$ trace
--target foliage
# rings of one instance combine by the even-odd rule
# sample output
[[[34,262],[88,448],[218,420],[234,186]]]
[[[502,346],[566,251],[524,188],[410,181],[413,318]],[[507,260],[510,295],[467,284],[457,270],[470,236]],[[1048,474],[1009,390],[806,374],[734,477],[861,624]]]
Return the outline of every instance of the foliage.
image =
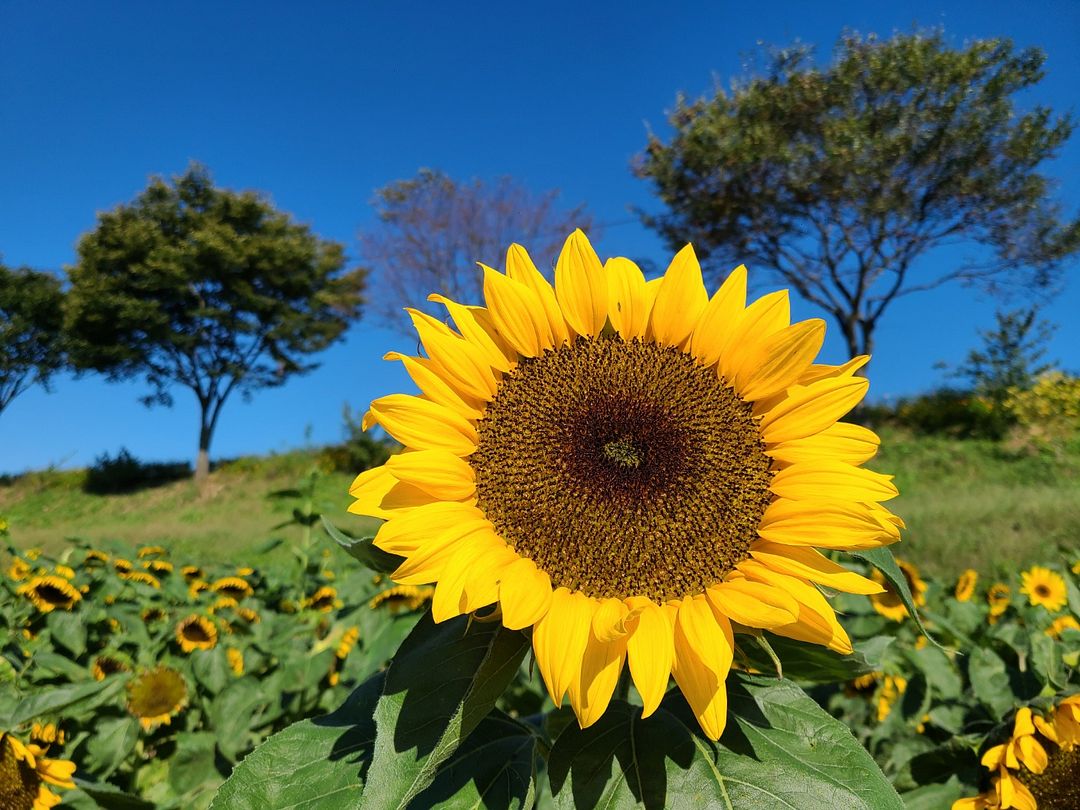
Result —
[[[1043,375],[1029,388],[1013,387],[1008,390],[1004,404],[1020,425],[1035,442],[1061,452],[1067,440],[1080,432],[1080,378],[1060,372],[1050,372]]]
[[[128,493],[142,488],[158,486],[162,484],[186,478],[190,475],[190,467],[186,462],[163,463],[147,463],[139,461],[125,448],[121,448],[114,458],[107,453],[97,457],[93,466],[87,469],[83,487],[86,492],[100,495],[109,494]]]
[[[829,66],[815,65],[806,46],[776,51],[762,75],[745,77],[712,97],[689,101],[680,95],[669,121],[674,131],[669,143],[654,134],[636,165],[636,174],[652,183],[668,212],[642,217],[676,249],[688,241],[719,272],[741,261],[768,271],[835,317],[853,355],[871,352],[874,331],[892,300],[958,279],[997,288],[1008,281],[1028,281],[1041,288],[1052,283],[1062,262],[1080,248],[1080,221],[1065,220],[1050,195],[1052,183],[1037,168],[1056,154],[1072,133],[1073,122],[1041,106],[1018,111],[1014,99],[1041,81],[1044,56],[1038,49],[1016,50],[1009,40],[978,40],[954,50],[940,32],[895,35],[887,41],[845,32]],[[960,240],[974,241],[985,249],[974,260],[937,274],[924,258],[939,247]]]
[[[48,273],[34,271],[28,268],[11,269],[0,263],[0,414],[21,393],[35,384],[48,385],[49,378],[64,365],[63,341],[61,336],[63,295],[59,279]]]
[[[385,463],[391,454],[400,450],[400,446],[385,436],[377,436],[371,431],[363,431],[361,418],[346,404],[343,409],[345,439],[341,444],[324,447],[319,454],[319,464],[324,470],[357,474]]]
[[[390,328],[404,330],[408,325],[401,312],[427,293],[439,293],[457,301],[482,301],[482,277],[476,261],[500,267],[505,246],[517,242],[527,247],[542,269],[555,255],[566,235],[576,228],[591,229],[593,220],[582,205],[566,211],[559,209],[557,189],[536,195],[508,175],[489,182],[477,178],[464,183],[432,169],[422,169],[415,178],[396,181],[377,190],[373,202],[377,219],[375,224],[359,236],[362,258],[375,271],[374,313]],[[418,308],[435,314],[437,308],[425,303]]]
[[[133,202],[99,215],[97,227],[78,241],[78,264],[68,269],[71,281],[65,321],[74,362],[81,368],[105,372],[112,380],[143,376],[152,391],[143,401],[171,405],[173,385],[189,388],[200,405],[200,440],[196,476],[202,480],[209,471],[208,449],[222,406],[234,390],[245,397],[262,388],[279,386],[292,376],[315,368],[308,356],[336,342],[360,311],[366,272],[360,269],[343,273],[344,258],[342,245],[321,239],[254,192],[237,192],[216,188],[204,167],[194,165],[170,183],[156,177]]]
[[[970,391],[947,388],[941,388],[922,395],[903,398],[892,404],[863,405],[854,416],[859,422],[872,426],[888,425],[906,429],[920,435],[929,436],[934,435],[962,439],[980,438],[999,439],[1012,419],[1001,415],[1003,408],[995,408],[993,402]]]
[[[1057,327],[1039,318],[1037,308],[995,312],[996,329],[979,331],[983,344],[982,348],[971,350],[964,362],[955,372],[956,376],[966,378],[975,393],[992,399],[996,404],[1003,402],[1009,388],[1028,388],[1040,376],[1051,370],[1052,364],[1041,362],[1047,351],[1046,345]]]

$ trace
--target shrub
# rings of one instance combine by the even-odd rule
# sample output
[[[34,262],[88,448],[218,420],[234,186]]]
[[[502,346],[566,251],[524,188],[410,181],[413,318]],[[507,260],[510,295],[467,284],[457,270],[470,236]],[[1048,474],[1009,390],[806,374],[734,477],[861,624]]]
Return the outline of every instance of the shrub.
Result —
[[[94,465],[87,472],[83,487],[86,492],[93,494],[114,494],[130,492],[149,487],[156,486],[188,477],[191,473],[190,465],[183,462],[159,463],[144,463],[135,458],[126,448],[121,448],[114,458],[107,453],[96,458]]]
[[[1043,374],[1034,385],[1026,389],[1016,387],[1010,388],[1004,405],[1014,417],[1029,439],[1037,445],[1058,448],[1080,430],[1080,378],[1057,371]]]

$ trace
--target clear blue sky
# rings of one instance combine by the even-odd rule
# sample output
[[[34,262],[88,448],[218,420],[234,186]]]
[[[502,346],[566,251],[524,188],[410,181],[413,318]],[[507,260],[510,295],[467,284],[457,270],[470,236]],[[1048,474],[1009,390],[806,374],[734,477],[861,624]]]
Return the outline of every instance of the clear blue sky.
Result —
[[[679,3],[205,2],[0,2],[0,252],[7,264],[59,270],[74,259],[74,244],[95,222],[95,214],[134,197],[152,174],[176,174],[193,158],[207,163],[220,186],[262,189],[282,208],[355,251],[357,229],[370,222],[372,190],[427,165],[460,177],[512,174],[536,190],[560,187],[568,204],[586,202],[601,222],[626,222],[630,205],[656,206],[647,186],[630,175],[628,163],[644,144],[647,124],[661,133],[677,90],[697,96],[740,71],[760,42],[786,44],[797,38],[829,49],[844,26],[882,34],[939,24],[953,41],[1005,35],[1048,51],[1047,78],[1028,100],[1076,112],[1080,54],[1080,2],[725,2]],[[0,472],[85,464],[124,445],[144,460],[193,457],[198,420],[192,397],[180,389],[172,410],[140,406],[141,385],[61,377],[50,394],[36,389],[17,399],[0,418]],[[226,404],[212,451],[217,458],[303,445],[339,439],[343,402],[362,408],[375,395],[409,388],[403,373],[379,357],[405,341],[362,322],[322,358],[322,369],[277,389]],[[897,302],[880,328],[871,395],[879,399],[926,390],[943,380],[935,361],[958,361],[975,342],[975,329],[991,324],[994,303],[957,287]],[[1052,353],[1068,368],[1080,369],[1080,283],[1073,282],[1046,314],[1061,325]],[[599,252],[664,260],[665,251],[654,234],[633,222],[606,228]],[[1071,211],[1080,208],[1080,134],[1049,169],[1062,184],[1060,195]],[[825,356],[838,361],[842,345],[831,338]],[[795,315],[809,318],[815,310],[797,304]]]

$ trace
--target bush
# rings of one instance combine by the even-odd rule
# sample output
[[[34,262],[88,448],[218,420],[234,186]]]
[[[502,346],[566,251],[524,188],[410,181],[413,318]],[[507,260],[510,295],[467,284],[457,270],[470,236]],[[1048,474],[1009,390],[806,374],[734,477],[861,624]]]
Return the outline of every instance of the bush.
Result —
[[[972,438],[1001,439],[1016,420],[1012,413],[1001,407],[996,407],[991,400],[978,396],[971,392],[948,388],[943,388],[917,397],[899,400],[895,406],[881,405],[866,405],[853,414],[855,421],[871,426],[889,425],[904,428],[921,435],[942,435],[954,438]]]
[[[89,494],[113,494],[126,493],[175,481],[191,476],[190,466],[184,462],[158,463],[144,463],[135,458],[126,448],[121,448],[114,458],[107,453],[96,458],[93,466],[87,471],[83,489]]]
[[[1010,388],[1004,405],[1014,417],[1029,439],[1039,446],[1060,447],[1080,430],[1080,378],[1056,371],[1042,375],[1036,383],[1028,389]]]

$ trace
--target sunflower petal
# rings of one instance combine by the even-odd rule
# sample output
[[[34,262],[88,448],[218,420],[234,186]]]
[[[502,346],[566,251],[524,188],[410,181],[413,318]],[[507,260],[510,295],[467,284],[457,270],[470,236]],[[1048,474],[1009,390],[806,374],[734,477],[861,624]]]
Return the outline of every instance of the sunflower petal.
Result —
[[[841,592],[865,595],[882,593],[886,590],[880,584],[847,569],[841,565],[830,560],[811,547],[795,547],[759,540],[751,545],[750,554],[756,560],[778,571],[809,580]]]
[[[684,599],[678,610],[674,633],[675,655],[673,669],[674,677],[705,733],[711,740],[718,740],[726,726],[727,704],[726,680],[733,657],[734,642],[730,623],[726,618],[713,612],[703,595]]]
[[[829,499],[865,502],[878,502],[897,497],[898,491],[891,481],[892,477],[861,468],[833,461],[814,461],[795,464],[776,472],[770,487],[771,491],[782,498],[801,499]]]
[[[387,352],[382,359],[401,361],[410,377],[425,397],[449,408],[469,420],[479,419],[484,413],[479,400],[461,393],[443,379],[437,371],[433,370],[431,362],[425,358],[414,357],[395,352]]]
[[[707,599],[718,612],[747,627],[771,628],[792,623],[798,619],[799,606],[795,599],[781,590],[767,584],[740,579],[733,579],[713,586],[706,591]]]
[[[687,244],[675,255],[663,277],[650,311],[648,333],[654,341],[662,345],[681,346],[690,335],[709,299],[703,282],[701,268],[691,245]]]
[[[772,444],[804,438],[819,433],[835,423],[864,398],[870,382],[864,378],[841,377],[824,379],[806,386],[797,386],[789,389],[787,397],[763,414],[760,427],[766,442]]]
[[[490,316],[498,331],[519,355],[534,358],[554,345],[550,327],[543,305],[534,291],[491,268],[481,265],[484,276],[484,294]]]
[[[609,298],[608,312],[613,328],[625,341],[644,337],[648,324],[653,298],[649,293],[643,273],[635,263],[625,257],[610,258],[603,266],[607,277]]]
[[[509,371],[512,365],[493,336],[483,327],[475,312],[481,309],[460,304],[440,294],[433,293],[428,296],[429,301],[442,304],[448,311],[463,338],[470,344],[481,351],[485,362],[491,367],[503,372]]]
[[[628,653],[631,676],[643,702],[643,717],[648,717],[658,708],[666,691],[673,663],[674,653],[673,625],[665,615],[664,610],[646,597],[632,597],[626,601],[636,615],[636,621],[628,640]]]
[[[482,542],[481,538],[486,539],[498,539],[491,526],[486,524],[479,527],[467,525],[444,529],[441,533],[431,536],[392,573],[391,577],[396,583],[406,585],[422,585],[437,582],[442,578],[447,564],[461,542]]]
[[[411,319],[430,362],[440,373],[441,377],[464,395],[488,402],[497,389],[497,381],[484,349],[457,335],[435,318],[417,310],[406,309]]]
[[[356,500],[347,508],[350,513],[385,519],[389,519],[419,507],[432,503],[438,499],[425,491],[401,482],[383,465],[366,471],[358,475],[350,487],[350,495]]]
[[[790,325],[790,304],[787,289],[768,294],[753,302],[741,313],[729,339],[727,349],[718,359],[717,370],[721,377],[728,381],[733,381],[736,372],[748,358],[753,356],[756,348],[766,339]]]
[[[552,591],[550,577],[536,566],[532,560],[523,557],[506,567],[502,573],[499,596],[503,625],[512,630],[518,630],[534,625],[547,613],[552,601]]]
[[[750,579],[769,584],[788,592],[799,603],[799,616],[797,622],[772,629],[775,634],[794,639],[824,645],[844,655],[852,652],[851,642],[845,630],[840,624],[832,607],[816,588],[804,579],[777,572],[753,560],[745,560],[736,567]]]
[[[767,449],[766,453],[778,462],[788,464],[817,459],[831,459],[859,466],[877,454],[880,438],[872,431],[859,425],[841,422],[836,422],[820,432],[804,438],[791,440],[778,444]]]
[[[402,394],[392,394],[375,400],[371,403],[370,410],[376,420],[390,435],[407,447],[420,450],[442,450],[461,457],[469,455],[475,451],[478,439],[476,428],[462,416],[443,405],[414,396]]]
[[[706,305],[700,316],[690,340],[690,351],[704,366],[710,366],[716,363],[726,352],[745,306],[747,279],[746,267],[741,265],[732,271]]]
[[[375,546],[388,553],[407,556],[415,552],[430,537],[445,530],[457,528],[478,529],[488,524],[482,512],[474,506],[462,503],[437,501],[415,508],[382,524],[373,541]]]
[[[757,351],[746,354],[742,363],[734,372],[734,384],[741,397],[748,401],[754,401],[774,395],[795,384],[820,350],[825,336],[825,321],[818,319],[811,319],[786,327],[763,341]]]
[[[792,546],[810,546],[852,550],[872,548],[896,542],[900,537],[899,529],[891,523],[878,517],[877,513],[869,505],[840,501],[810,500],[793,500],[781,498],[770,504],[765,511],[758,529],[759,536],[770,541]]]
[[[569,687],[569,699],[581,728],[587,728],[595,723],[607,709],[616,686],[626,658],[627,639],[625,635],[608,641],[599,640],[591,631],[584,652],[579,676],[572,681]]]
[[[577,334],[588,337],[598,335],[605,325],[607,318],[607,279],[602,265],[595,251],[582,231],[576,229],[567,239],[556,263],[555,278],[556,297],[567,322]]]
[[[540,671],[553,702],[558,706],[572,683],[580,674],[582,661],[591,630],[592,615],[596,608],[596,602],[583,594],[560,587],[553,592],[550,608],[546,614],[535,626],[533,634],[534,653]]]
[[[385,466],[400,481],[417,487],[440,499],[457,501],[475,496],[475,475],[471,466],[457,456],[444,450],[418,450],[400,453],[390,457]]]
[[[512,244],[506,254],[506,274],[509,278],[522,284],[534,292],[542,306],[556,347],[560,346],[568,340],[567,326],[554,290],[551,285],[537,269],[525,249],[517,244]]]

